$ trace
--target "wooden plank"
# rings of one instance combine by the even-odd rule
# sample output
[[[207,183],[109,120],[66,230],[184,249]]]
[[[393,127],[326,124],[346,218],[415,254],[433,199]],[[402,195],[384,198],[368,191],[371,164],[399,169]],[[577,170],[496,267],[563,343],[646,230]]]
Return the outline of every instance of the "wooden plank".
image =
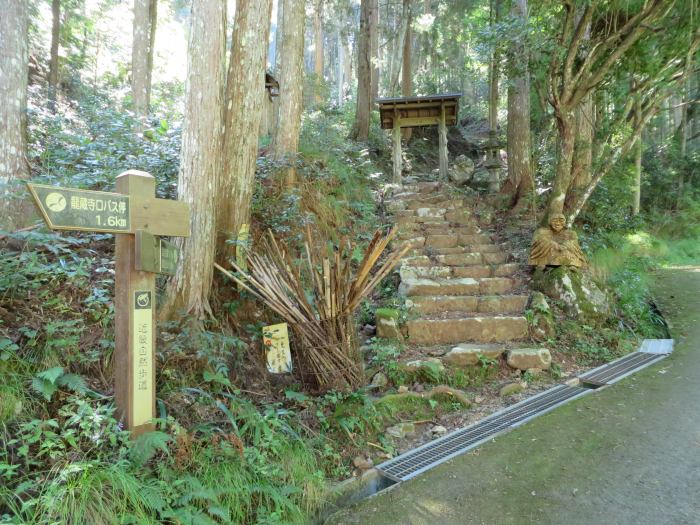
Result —
[[[131,225],[132,231],[139,230],[144,230],[154,235],[165,236],[189,237],[190,220],[189,207],[185,202],[165,199],[157,199],[152,196],[148,197],[131,195]]]
[[[440,121],[440,117],[436,116],[427,116],[425,117],[419,117],[399,118],[399,126],[403,128],[437,125]]]

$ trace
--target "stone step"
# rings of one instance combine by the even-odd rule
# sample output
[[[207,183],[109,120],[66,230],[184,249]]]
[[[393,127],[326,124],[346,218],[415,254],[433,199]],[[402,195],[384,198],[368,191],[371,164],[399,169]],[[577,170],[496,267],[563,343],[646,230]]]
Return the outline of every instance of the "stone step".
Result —
[[[405,218],[397,223],[399,236],[405,238],[410,238],[410,236],[441,235],[454,235],[463,236],[459,241],[468,244],[470,243],[469,238],[481,234],[481,230],[476,224],[457,226],[452,226],[448,223],[444,221],[434,221],[431,223],[421,223],[408,220]]]
[[[464,295],[484,295],[503,294],[510,291],[519,284],[516,280],[506,277],[471,278],[467,277],[460,278],[428,277],[409,277],[402,281],[399,287],[399,294],[406,297],[441,295],[457,296]]]
[[[442,255],[468,253],[503,253],[503,247],[495,244],[463,245],[458,245],[447,247],[437,247],[428,244],[430,237],[427,237],[422,244],[419,239],[414,239],[415,242],[410,242],[415,251],[412,255]]]
[[[460,296],[452,296],[442,295],[440,296],[414,296],[406,299],[406,306],[411,313],[423,315],[445,312],[494,313],[520,313],[525,309],[529,297],[525,295],[492,295],[476,296],[472,295]]]
[[[443,184],[440,182],[418,182],[416,183],[403,185],[402,188],[403,192],[411,192],[424,194],[425,193],[432,193],[438,191],[442,188]]]
[[[506,263],[509,255],[501,252],[494,253],[464,252],[464,253],[438,255],[434,257],[435,261],[440,265],[455,266],[465,266],[477,264],[501,264]]]
[[[403,216],[396,216],[394,220],[395,224],[400,226],[418,224],[422,225],[425,224],[429,224],[430,226],[443,227],[449,227],[450,223],[446,221],[441,217],[422,217],[415,215],[405,215]]]
[[[461,199],[453,199],[443,195],[436,194],[428,199],[414,200],[404,200],[406,210],[412,210],[427,207],[432,207],[443,208],[452,210],[462,208],[465,202]]]
[[[458,319],[420,319],[407,321],[408,341],[414,344],[431,345],[461,343],[471,341],[481,343],[499,343],[524,339],[528,334],[528,327],[527,320],[522,316],[481,316]]]
[[[411,277],[418,278],[466,278],[508,277],[518,272],[520,266],[516,263],[509,263],[501,265],[482,265],[460,266],[414,266],[402,265],[399,272],[402,279],[406,279]]]
[[[410,217],[433,218],[438,218],[443,219],[448,211],[446,208],[430,207],[420,207],[422,208],[407,210],[400,210],[395,213],[395,217]]]

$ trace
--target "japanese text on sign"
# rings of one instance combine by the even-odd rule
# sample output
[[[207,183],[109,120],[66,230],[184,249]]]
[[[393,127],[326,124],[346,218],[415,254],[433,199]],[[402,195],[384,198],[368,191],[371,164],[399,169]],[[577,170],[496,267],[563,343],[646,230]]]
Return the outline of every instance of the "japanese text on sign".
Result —
[[[63,188],[36,184],[27,184],[50,228],[59,230],[63,229],[93,231],[116,232],[130,232],[130,223],[129,196],[115,193]]]
[[[288,327],[285,322],[280,324],[267,326],[263,328],[263,342],[266,352],[267,364],[267,368],[270,373],[288,373],[292,371],[292,365],[288,334]]]
[[[153,314],[152,291],[134,291],[133,324],[132,328],[134,341],[133,368],[133,425],[137,426],[150,422],[153,396]]]

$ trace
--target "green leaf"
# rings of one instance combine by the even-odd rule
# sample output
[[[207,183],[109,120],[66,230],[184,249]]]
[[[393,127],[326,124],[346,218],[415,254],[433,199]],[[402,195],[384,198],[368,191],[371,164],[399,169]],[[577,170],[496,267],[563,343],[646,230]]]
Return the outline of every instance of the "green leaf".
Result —
[[[77,393],[82,393],[87,391],[87,385],[84,379],[80,376],[76,374],[64,374],[57,380],[57,384],[62,387],[64,387]]]
[[[303,393],[291,390],[285,390],[285,395],[286,399],[294,401],[301,403],[308,401],[308,396]]]
[[[53,383],[39,377],[34,377],[31,384],[32,389],[44,397],[46,401],[50,401],[53,395],[58,389]]]
[[[152,458],[159,450],[166,454],[169,452],[168,445],[171,439],[170,435],[166,433],[158,431],[143,433],[134,441],[129,452],[130,459],[138,466],[142,466]]]
[[[55,384],[57,379],[64,373],[64,369],[61,367],[55,367],[36,374],[37,377],[46,381],[52,384]]]

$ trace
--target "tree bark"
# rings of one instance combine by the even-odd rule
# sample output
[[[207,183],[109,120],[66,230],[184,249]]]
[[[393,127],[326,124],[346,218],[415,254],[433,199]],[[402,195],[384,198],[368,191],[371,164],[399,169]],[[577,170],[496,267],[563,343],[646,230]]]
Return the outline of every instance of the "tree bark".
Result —
[[[321,104],[324,100],[321,92],[323,83],[324,53],[322,23],[323,5],[323,0],[318,0],[315,7],[313,24],[314,26],[314,70],[316,86],[315,100],[317,104]]]
[[[406,29],[408,21],[410,3],[404,0],[402,10],[398,17],[398,22],[396,25],[396,35],[394,39],[393,54],[391,59],[389,92],[392,96],[396,94],[398,87],[404,47],[404,41],[406,34]]]
[[[593,93],[589,93],[582,100],[580,105],[575,112],[576,136],[572,164],[571,183],[566,195],[564,213],[568,214],[580,195],[590,183],[592,175],[593,140],[595,131],[594,126],[595,110],[593,100]]]
[[[290,162],[290,166],[283,171],[286,187],[293,187],[296,181],[296,173],[293,162],[298,150],[299,136],[301,124],[302,104],[302,93],[304,73],[303,53],[305,5],[304,0],[285,0],[283,10],[283,26],[282,30],[280,84],[279,107],[279,117],[272,148],[274,160]]]
[[[60,34],[60,0],[52,0],[52,29],[50,55],[49,77],[48,81],[49,87],[48,93],[49,101],[49,108],[52,112],[56,112],[56,101],[58,85],[59,50]]]
[[[148,114],[150,99],[150,90],[152,63],[153,59],[152,50],[155,34],[155,22],[152,17],[154,16],[156,0],[134,0],[133,42],[132,47],[132,93],[134,114],[140,122],[139,126],[142,130],[143,120]]]
[[[223,266],[235,253],[235,245],[225,242],[236,239],[242,225],[250,223],[250,206],[252,197],[261,121],[267,96],[265,88],[265,69],[272,0],[237,0],[231,55],[228,68],[225,104],[223,157],[224,161],[219,194],[220,204],[218,208],[217,227],[219,234],[218,259]]]
[[[412,38],[411,25],[412,21],[411,0],[403,0],[404,10],[407,14],[402,60],[402,76],[401,89],[403,97],[408,97],[412,95],[412,71],[411,66],[412,52]],[[402,135],[404,140],[408,141],[412,134],[412,128],[403,128]]]
[[[18,183],[29,178],[29,168],[26,158],[26,125],[28,62],[28,37],[27,32],[28,22],[27,3],[23,0],[4,0],[3,14],[0,19],[0,226],[9,229],[25,226],[27,207],[17,200],[19,192]]]
[[[220,182],[222,151],[222,119],[225,64],[225,3],[220,0],[193,0],[188,51],[188,71],[185,92],[185,111],[182,134],[181,160],[178,178],[178,197],[189,204],[191,234],[189,238],[176,238],[175,242],[180,249],[180,257],[176,273],[171,280],[168,301],[164,310],[166,316],[171,316],[180,311],[200,319],[212,314],[209,302],[212,283],[216,244],[216,227],[214,214],[220,204],[218,196]]]
[[[372,105],[379,95],[379,7],[378,0],[370,0],[370,40],[371,80],[371,84],[370,95]]]
[[[495,164],[498,159],[498,149],[496,145],[498,129],[498,114],[499,94],[498,90],[500,70],[500,52],[497,44],[494,44],[489,64],[489,135],[490,143],[489,153],[491,157],[491,162]],[[491,0],[491,15],[490,22],[493,27],[500,19],[502,0]]]
[[[635,145],[635,180],[633,190],[633,212],[634,217],[640,213],[641,194],[642,159],[642,153],[643,145],[641,135],[640,135]],[[642,120],[642,115],[641,100],[638,99],[635,104],[634,119],[635,123],[635,127],[640,127]]]
[[[575,145],[575,117],[571,112],[556,115],[558,129],[559,131],[559,152],[549,205],[549,215],[557,213],[563,213],[566,194],[571,181],[573,156]]]
[[[534,183],[531,167],[530,104],[530,89],[529,52],[526,44],[514,42],[511,48],[509,69],[512,75],[508,86],[507,99],[508,112],[507,117],[507,137],[508,179],[502,191],[511,195],[511,204],[515,210],[519,210],[527,206],[528,197],[533,197]],[[527,24],[527,0],[513,0],[511,11],[512,18],[518,18],[523,25]]]
[[[354,126],[350,137],[361,142],[366,142],[369,137],[371,102],[371,79],[370,34],[369,30],[370,26],[370,0],[362,0],[360,11],[360,26],[358,38],[358,78],[357,101]]]
[[[342,35],[339,30],[337,37],[337,68],[336,81],[337,79],[336,90],[337,100],[338,106],[342,106],[344,101],[344,90],[345,82],[344,73],[345,51]]]

